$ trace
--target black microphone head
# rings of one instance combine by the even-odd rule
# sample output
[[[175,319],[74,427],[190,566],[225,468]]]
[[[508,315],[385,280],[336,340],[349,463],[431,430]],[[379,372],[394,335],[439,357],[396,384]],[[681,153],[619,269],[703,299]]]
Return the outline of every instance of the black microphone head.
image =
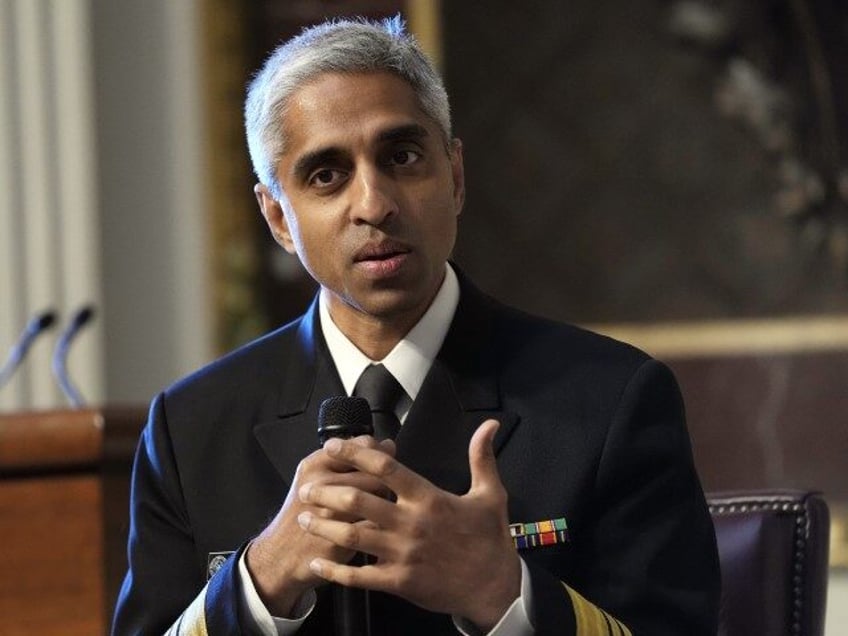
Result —
[[[32,318],[27,328],[27,329],[33,333],[38,333],[52,326],[57,321],[57,313],[52,310],[46,310]]]
[[[91,305],[86,305],[79,310],[73,317],[71,323],[74,328],[78,329],[88,323],[92,318],[94,314],[94,307]]]
[[[368,401],[363,398],[355,397],[338,396],[325,399],[320,406],[318,418],[318,437],[322,446],[329,438],[349,438],[364,435],[373,435],[374,431],[371,410]]]

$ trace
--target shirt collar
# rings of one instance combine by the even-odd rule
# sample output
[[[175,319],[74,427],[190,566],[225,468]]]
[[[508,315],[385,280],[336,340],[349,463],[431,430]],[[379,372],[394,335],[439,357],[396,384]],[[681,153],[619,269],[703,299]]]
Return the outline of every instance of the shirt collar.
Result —
[[[455,313],[460,293],[457,277],[451,266],[446,263],[446,274],[440,288],[428,309],[418,322],[383,360],[370,360],[337,327],[330,316],[325,293],[321,290],[319,306],[321,329],[347,395],[352,393],[356,383],[363,370],[371,363],[382,363],[396,378],[412,401],[416,398],[431,365],[441,347]]]

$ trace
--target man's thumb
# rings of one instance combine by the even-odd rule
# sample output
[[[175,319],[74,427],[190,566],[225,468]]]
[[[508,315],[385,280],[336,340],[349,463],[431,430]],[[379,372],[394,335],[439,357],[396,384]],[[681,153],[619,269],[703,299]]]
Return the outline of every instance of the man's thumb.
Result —
[[[481,424],[474,433],[469,444],[469,461],[471,476],[471,491],[482,488],[494,482],[500,483],[493,445],[493,441],[500,424],[497,420],[489,419]]]

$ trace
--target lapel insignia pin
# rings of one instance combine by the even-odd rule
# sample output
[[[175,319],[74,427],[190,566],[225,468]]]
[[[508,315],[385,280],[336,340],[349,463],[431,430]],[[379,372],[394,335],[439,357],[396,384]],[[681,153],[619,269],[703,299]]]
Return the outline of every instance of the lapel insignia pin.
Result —
[[[517,549],[524,549],[569,542],[567,525],[565,517],[558,518],[527,523],[514,523],[509,526],[510,534]]]
[[[230,555],[234,554],[234,551],[223,551],[219,552],[212,552],[208,553],[207,562],[207,580],[209,580],[223,567]]]

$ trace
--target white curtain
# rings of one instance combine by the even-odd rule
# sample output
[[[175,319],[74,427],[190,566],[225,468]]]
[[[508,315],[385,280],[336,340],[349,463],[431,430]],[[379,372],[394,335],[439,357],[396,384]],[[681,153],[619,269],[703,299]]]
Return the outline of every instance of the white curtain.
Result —
[[[90,17],[90,3],[86,0],[0,0],[0,351],[4,357],[30,317],[41,310],[56,309],[60,321],[34,344],[28,357],[12,381],[0,390],[0,411],[60,406],[64,403],[50,373],[50,358],[57,335],[77,308],[89,303],[100,307],[98,227]],[[69,364],[75,383],[91,402],[99,402],[103,396],[102,330],[97,320],[76,341]]]

